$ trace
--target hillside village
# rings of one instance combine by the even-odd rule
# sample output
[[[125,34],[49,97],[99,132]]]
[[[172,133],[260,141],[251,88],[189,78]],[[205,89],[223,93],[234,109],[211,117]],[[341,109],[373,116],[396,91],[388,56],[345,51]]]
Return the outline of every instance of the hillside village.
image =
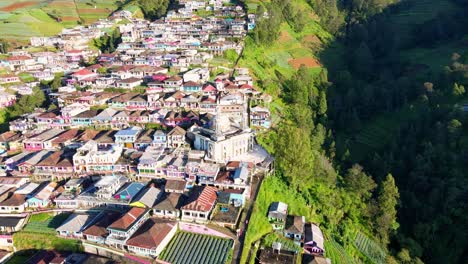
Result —
[[[229,51],[242,52],[244,36],[255,27],[255,15],[245,13],[244,9],[225,0],[195,1],[179,0],[180,8],[153,22],[135,18],[127,10],[119,11],[90,25],[66,29],[55,37],[33,37],[29,48],[15,50],[0,59],[0,65],[6,70],[0,76],[0,108],[11,107],[22,96],[29,96],[39,86],[55,107],[34,110],[11,121],[7,132],[0,134],[0,227],[4,234],[0,239],[0,248],[11,250],[15,243],[13,233],[36,223],[32,220],[38,215],[47,215],[60,220],[52,232],[62,238],[80,240],[86,252],[107,257],[119,256],[130,262],[149,263],[155,260],[161,263],[226,263],[236,256],[240,237],[244,231],[243,214],[249,208],[261,178],[273,173],[273,159],[255,140],[255,134],[274,125],[268,106],[272,97],[256,88],[254,80],[247,68],[214,66],[211,62]],[[318,226],[305,222],[304,217],[287,215],[287,205],[277,202],[265,213],[278,232],[296,244],[312,257],[311,263],[323,263],[323,237]],[[117,27],[121,35],[121,41],[113,53],[103,53],[90,46],[93,40],[104,36]],[[292,263],[279,261],[287,255],[279,242],[263,251],[260,263]],[[39,251],[33,261],[51,263],[54,258],[66,262],[81,255],[50,251]],[[51,81],[60,76],[61,86],[56,89],[41,85],[41,81]],[[300,252],[290,252],[294,257]]]

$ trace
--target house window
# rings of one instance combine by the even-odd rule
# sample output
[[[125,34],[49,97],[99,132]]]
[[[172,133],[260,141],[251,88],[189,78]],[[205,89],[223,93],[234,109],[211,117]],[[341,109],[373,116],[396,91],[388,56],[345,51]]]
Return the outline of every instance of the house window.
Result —
[[[185,217],[186,216],[190,216],[191,215],[190,212],[184,212]]]
[[[199,217],[204,218],[205,218],[205,214],[201,213],[200,212]]]

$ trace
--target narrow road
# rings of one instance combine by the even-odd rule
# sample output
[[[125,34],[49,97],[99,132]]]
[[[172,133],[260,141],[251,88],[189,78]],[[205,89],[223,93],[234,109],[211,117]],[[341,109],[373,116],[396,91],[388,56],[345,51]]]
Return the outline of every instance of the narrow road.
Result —
[[[242,232],[241,235],[238,240],[239,241],[238,250],[234,250],[234,255],[232,263],[235,264],[240,264],[242,254],[244,246],[245,236],[247,232],[249,224],[245,224],[249,222],[253,209],[256,200],[264,177],[264,174],[260,174],[262,175],[257,175],[253,176],[252,185],[252,190],[254,193],[250,200],[249,206],[247,210],[246,211],[246,215],[245,220],[240,223],[239,227]]]

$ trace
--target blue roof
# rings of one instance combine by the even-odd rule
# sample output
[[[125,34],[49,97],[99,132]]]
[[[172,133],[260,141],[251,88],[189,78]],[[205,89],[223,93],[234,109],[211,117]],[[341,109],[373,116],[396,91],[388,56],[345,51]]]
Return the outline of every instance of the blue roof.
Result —
[[[116,194],[115,196],[124,196],[128,198],[136,196],[140,191],[144,188],[145,184],[137,182],[133,182],[129,184]]]
[[[236,169],[233,178],[236,179],[241,178],[239,179],[244,179],[244,180],[248,178],[248,176],[249,172],[247,167],[245,166],[240,166],[240,167]]]
[[[126,130],[121,130],[116,133],[115,136],[133,136],[137,135],[140,131],[141,130],[129,129],[124,129]]]

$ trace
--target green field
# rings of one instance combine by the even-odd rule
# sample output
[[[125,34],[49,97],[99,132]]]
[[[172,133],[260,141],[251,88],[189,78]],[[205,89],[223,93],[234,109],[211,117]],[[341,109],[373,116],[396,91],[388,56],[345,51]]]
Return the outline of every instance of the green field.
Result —
[[[216,237],[184,232],[179,232],[171,241],[164,251],[161,254],[160,259],[174,264],[195,263],[205,264],[218,263],[225,263],[233,244],[233,240]]]
[[[23,231],[27,232],[38,233],[51,234],[55,235],[56,233],[55,229],[58,227],[68,218],[69,214],[67,213],[63,213],[55,216],[51,213],[42,213],[40,214],[32,215],[30,218],[28,223],[23,230]]]
[[[15,5],[12,5],[12,1],[8,0],[0,0],[0,30],[2,38],[13,39],[19,42],[26,42],[31,36],[49,36],[58,34],[64,27],[69,27],[77,25],[79,23],[91,23],[96,21],[101,18],[106,18],[119,7],[117,2],[113,0],[46,0],[24,1],[15,1]]]
[[[14,245],[17,250],[38,249],[79,252],[82,251],[81,240],[67,239],[58,237],[54,234],[44,233],[31,232],[27,231],[21,231],[14,234],[13,237]]]

